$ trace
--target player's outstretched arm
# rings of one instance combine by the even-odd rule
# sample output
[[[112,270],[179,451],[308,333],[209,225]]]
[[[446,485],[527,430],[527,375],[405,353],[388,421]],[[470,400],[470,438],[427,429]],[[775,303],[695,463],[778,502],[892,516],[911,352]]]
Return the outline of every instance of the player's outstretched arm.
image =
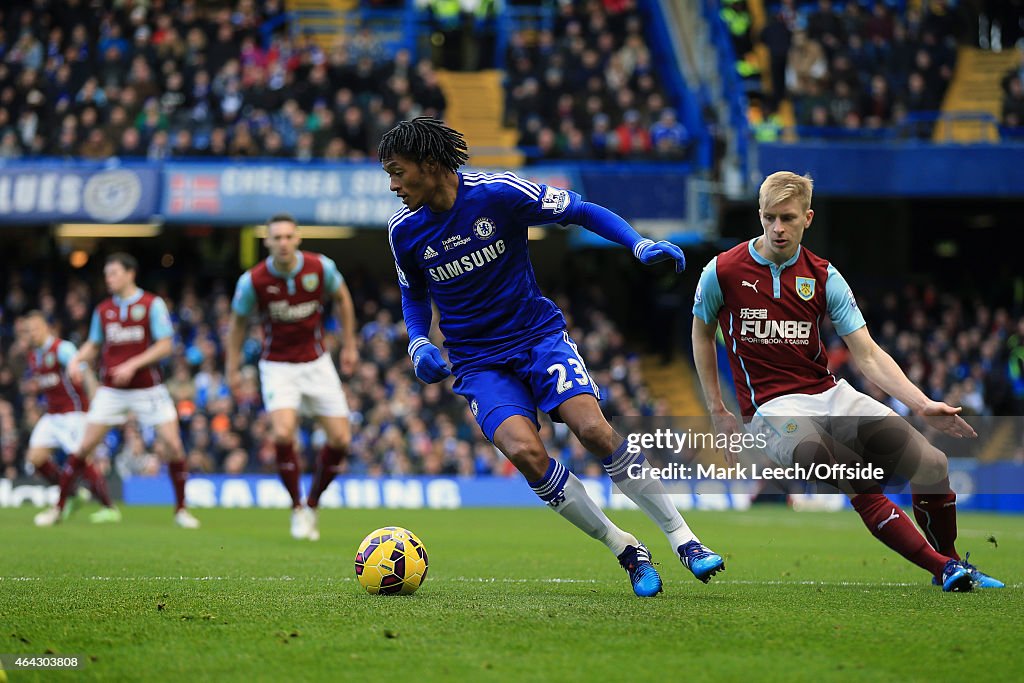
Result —
[[[75,383],[81,384],[87,397],[92,398],[98,387],[98,380],[95,374],[87,363],[82,362],[78,362],[77,365],[81,374],[81,380]],[[74,359],[78,351],[74,344],[70,341],[64,340],[58,345],[57,360],[67,372],[68,366]]]
[[[928,422],[938,429],[954,437],[976,437],[977,433],[969,424],[960,417],[962,407],[954,407],[940,401],[932,401],[916,386],[909,379],[892,357],[879,346],[870,335],[865,325],[843,337],[844,341],[850,350],[852,356],[862,374],[884,391],[906,405],[916,414],[929,418]]]
[[[718,372],[716,340],[718,321],[708,324],[698,316],[694,314],[691,337],[695,364],[709,414],[716,432],[731,437],[740,432],[739,424],[735,416],[728,409],[723,400]],[[728,464],[733,464],[736,458],[729,449],[725,449],[725,457]]]
[[[99,346],[91,340],[84,343],[69,360],[66,366],[69,378],[76,384],[83,383],[84,369],[89,367],[98,355]]]
[[[225,347],[225,364],[226,380],[231,391],[237,395],[241,383],[240,366],[241,352],[245,337],[248,317],[233,313],[230,318]]]
[[[82,377],[81,384],[87,396],[91,401],[99,387],[99,381],[95,373],[90,366],[83,365],[81,371]]]
[[[667,241],[655,241],[645,238],[635,231],[622,217],[602,206],[589,202],[582,202],[571,217],[574,222],[606,239],[630,248],[636,258],[646,265],[670,260],[675,262],[677,272],[683,272],[686,264],[685,257],[681,248]]]
[[[335,293],[335,301],[339,308],[342,326],[342,345],[340,357],[342,374],[349,375],[354,372],[358,359],[358,351],[356,337],[356,320],[354,306],[350,292],[346,284],[342,282]]]

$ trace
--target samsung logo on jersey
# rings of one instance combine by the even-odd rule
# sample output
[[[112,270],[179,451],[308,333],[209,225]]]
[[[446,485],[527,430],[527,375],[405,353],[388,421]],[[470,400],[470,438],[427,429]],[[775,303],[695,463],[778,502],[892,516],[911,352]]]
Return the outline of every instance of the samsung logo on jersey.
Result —
[[[439,282],[453,279],[489,263],[505,253],[505,245],[503,240],[497,240],[493,245],[477,250],[460,258],[427,270],[434,282]]]

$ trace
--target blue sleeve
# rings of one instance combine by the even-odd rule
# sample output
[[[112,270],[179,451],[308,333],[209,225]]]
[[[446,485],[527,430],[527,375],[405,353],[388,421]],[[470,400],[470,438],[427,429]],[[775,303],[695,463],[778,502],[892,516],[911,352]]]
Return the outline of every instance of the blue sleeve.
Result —
[[[417,346],[428,338],[432,316],[432,308],[429,299],[419,300],[410,298],[403,289],[402,294],[402,309],[410,343],[408,349],[411,356]]]
[[[837,333],[841,336],[846,336],[866,325],[865,319],[859,309],[854,294],[843,276],[830,264],[827,271],[826,290],[826,299],[829,316]]]
[[[232,310],[235,314],[241,317],[248,317],[252,312],[256,304],[256,297],[254,288],[252,284],[251,273],[247,270],[238,280],[231,304]]]
[[[98,310],[94,310],[91,321],[88,341],[98,345],[102,345],[104,340],[103,326],[102,327]]]
[[[162,298],[156,297],[153,301],[150,307],[150,328],[151,334],[154,340],[160,340],[174,336],[173,325],[166,304]]]
[[[58,362],[62,367],[66,367],[68,363],[77,351],[75,345],[71,342],[63,339],[59,344],[57,350],[57,358]]]
[[[615,213],[604,207],[590,202],[581,201],[572,205],[572,214],[568,217],[569,221],[589,230],[605,239],[629,248],[636,254],[636,246],[645,239],[631,227],[625,220]]]
[[[575,192],[546,185],[539,185],[509,172],[494,175],[497,182],[490,181],[501,188],[508,208],[525,225],[536,225],[557,224],[568,225],[574,223],[578,205],[583,203],[582,197]]]
[[[344,281],[343,277],[334,261],[328,257],[320,255],[320,259],[324,270],[324,284],[325,290],[328,294],[332,294],[336,293]]]
[[[724,299],[717,274],[717,256],[706,265],[701,274],[694,296],[693,314],[709,325],[716,322],[718,313],[724,303]]]
[[[432,316],[432,309],[428,289],[422,273],[415,261],[409,257],[408,251],[402,248],[400,235],[396,236],[392,229],[389,233],[389,239],[395,261],[401,295],[403,315],[410,341],[409,352],[413,352],[413,345],[420,338],[428,337]]]

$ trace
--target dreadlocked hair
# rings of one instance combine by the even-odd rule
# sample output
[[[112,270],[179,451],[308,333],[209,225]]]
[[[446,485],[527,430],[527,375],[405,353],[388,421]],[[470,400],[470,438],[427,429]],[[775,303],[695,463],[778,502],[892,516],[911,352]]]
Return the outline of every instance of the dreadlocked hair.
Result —
[[[434,118],[424,116],[401,122],[384,135],[378,147],[378,155],[381,162],[388,158],[400,156],[420,164],[429,159],[433,159],[442,167],[454,173],[457,169],[468,161],[468,149],[463,135]]]

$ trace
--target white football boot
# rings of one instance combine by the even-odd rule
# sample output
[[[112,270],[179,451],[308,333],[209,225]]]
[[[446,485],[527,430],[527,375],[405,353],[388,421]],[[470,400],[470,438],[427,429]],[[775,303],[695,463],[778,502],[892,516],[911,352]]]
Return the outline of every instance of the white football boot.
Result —
[[[188,510],[183,508],[177,511],[174,518],[175,524],[179,527],[187,529],[197,529],[201,526],[199,520],[192,515]]]

